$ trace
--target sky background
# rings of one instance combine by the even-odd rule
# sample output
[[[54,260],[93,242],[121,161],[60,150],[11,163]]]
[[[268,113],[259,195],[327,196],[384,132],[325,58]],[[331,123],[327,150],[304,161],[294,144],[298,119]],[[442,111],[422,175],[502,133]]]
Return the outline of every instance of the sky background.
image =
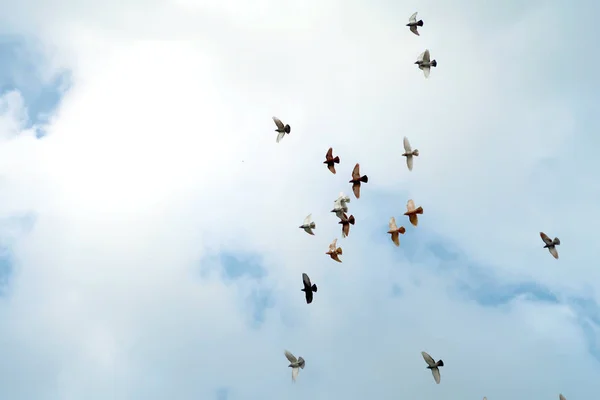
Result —
[[[594,1],[508,1],[493,5],[475,1],[305,0],[216,1],[212,0],[1,1],[0,51],[0,400],[144,400],[365,399],[498,399],[529,400],[594,398],[600,387],[600,251],[594,231],[600,221],[599,90],[596,16],[600,11]],[[351,195],[350,172],[357,161],[370,180],[349,206],[357,222],[344,240],[331,208],[340,191]],[[427,80],[413,63],[426,47],[439,63]],[[424,351],[445,362],[437,386],[419,352]],[[401,154],[403,135],[421,152],[410,173]],[[312,305],[304,304],[301,273],[306,271],[319,288]],[[425,209],[417,229],[403,215],[409,197]],[[390,216],[408,229],[397,249],[387,233]],[[307,361],[294,385],[284,348]],[[544,248],[538,232],[562,239],[557,261]],[[292,132],[277,145],[273,114],[292,126]],[[322,162],[329,146],[342,160],[332,176]],[[404,25],[415,10],[425,22],[417,38]],[[335,237],[343,250],[342,265],[324,255]],[[309,212],[318,226],[313,237],[297,228]]]

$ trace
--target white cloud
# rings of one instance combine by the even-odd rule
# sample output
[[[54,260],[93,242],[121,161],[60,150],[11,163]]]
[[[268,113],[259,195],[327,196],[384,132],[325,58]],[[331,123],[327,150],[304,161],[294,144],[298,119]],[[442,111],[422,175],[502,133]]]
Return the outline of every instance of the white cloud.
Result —
[[[577,100],[547,89],[556,76],[550,69],[521,68],[549,61],[548,52],[568,45],[550,27],[561,21],[561,9],[528,9],[517,19],[499,22],[486,32],[494,16],[477,8],[487,19],[468,23],[474,11],[421,6],[422,37],[415,37],[402,25],[415,7],[332,1],[235,3],[176,1],[48,4],[24,0],[4,22],[13,32],[37,36],[50,58],[46,71],[68,68],[73,80],[42,141],[25,131],[0,145],[1,216],[32,211],[38,217],[32,232],[20,235],[13,250],[17,261],[10,295],[0,309],[5,324],[0,333],[8,351],[0,363],[0,397],[15,399],[117,399],[212,398],[220,387],[230,387],[230,399],[313,396],[316,400],[328,398],[399,397],[523,398],[584,397],[597,389],[598,362],[591,355],[569,297],[582,292],[597,299],[599,273],[591,261],[598,251],[583,227],[599,217],[594,162],[574,156],[569,143],[589,141],[578,129]],[[484,306],[461,294],[455,285],[464,280],[477,287],[477,278],[424,255],[432,237],[446,238],[462,256],[459,262],[481,264],[500,284],[533,280],[556,292],[561,304],[547,304],[520,297],[498,308]],[[341,239],[344,263],[336,266],[323,254],[340,229],[329,209],[341,189],[350,194],[349,174],[356,161],[370,178],[361,198],[349,204],[357,220],[348,239]],[[263,280],[224,281],[213,269],[201,277],[201,263],[216,252],[258,253],[268,274]],[[426,209],[417,232],[410,228],[395,250],[384,232],[389,215],[402,216],[408,195]],[[275,303],[258,329],[248,325],[248,296],[256,289],[270,290]],[[23,128],[24,104],[16,92],[2,98],[10,107],[0,117],[0,137]],[[284,347],[306,358],[307,366],[294,387],[282,353]],[[441,385],[435,385],[419,354],[422,349],[445,361]],[[440,63],[427,81],[412,62],[427,47]],[[300,273],[306,271],[320,287],[313,305],[302,304]],[[562,238],[558,263],[540,247],[539,229]],[[409,174],[400,153],[404,134],[422,152]],[[272,114],[291,124],[293,132],[276,145]],[[330,145],[342,160],[336,176],[329,174],[322,162]],[[310,211],[317,224],[316,237],[309,237],[296,227]],[[410,262],[403,254],[411,241],[419,249]],[[401,286],[402,296],[391,298],[392,284]],[[24,10],[37,9],[25,22]]]

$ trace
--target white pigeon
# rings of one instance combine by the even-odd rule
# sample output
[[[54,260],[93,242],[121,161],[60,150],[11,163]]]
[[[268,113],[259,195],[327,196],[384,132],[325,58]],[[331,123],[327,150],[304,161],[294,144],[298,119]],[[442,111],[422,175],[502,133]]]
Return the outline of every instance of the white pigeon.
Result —
[[[296,358],[293,354],[286,350],[285,351],[284,353],[286,357],[290,362],[291,363],[287,366],[292,368],[292,381],[295,383],[299,373],[299,368],[305,369],[304,368],[305,364],[305,360],[301,357],[300,356],[297,360]]]
[[[410,143],[407,137],[404,137],[403,141],[403,145],[406,152],[401,155],[406,157],[407,166],[410,172],[413,168],[413,156],[419,156],[419,152],[418,149],[412,150]]]
[[[290,125],[286,124],[284,125],[281,120],[276,117],[272,117],[272,118],[275,123],[277,127],[276,132],[278,132],[278,135],[275,142],[279,143],[281,139],[285,136],[286,133],[289,134],[291,130],[291,129]]]
[[[314,234],[312,230],[317,228],[315,222],[311,221],[311,218],[312,214],[309,214],[304,220],[303,224],[298,227],[305,230],[308,234],[313,235],[315,235]]]
[[[423,53],[420,54],[417,61],[415,62],[419,67],[424,72],[425,78],[428,78],[430,74],[430,67],[437,67],[437,62],[435,59],[433,60],[430,59],[430,54],[429,50],[426,49]]]
[[[417,13],[416,11],[409,19],[409,23],[405,26],[409,26],[412,33],[413,32],[415,35],[420,36],[420,35],[417,29],[418,26],[423,26],[423,21],[421,20],[417,21],[416,19]]]

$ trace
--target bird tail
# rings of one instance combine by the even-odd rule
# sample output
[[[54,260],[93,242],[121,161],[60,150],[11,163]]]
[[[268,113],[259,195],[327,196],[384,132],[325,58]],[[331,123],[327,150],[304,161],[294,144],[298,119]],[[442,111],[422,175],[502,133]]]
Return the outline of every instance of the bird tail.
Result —
[[[405,234],[406,230],[402,225],[398,230],[397,229],[398,233],[403,234]]]
[[[348,222],[353,225],[355,224],[355,219],[353,215],[352,215],[348,218]]]
[[[365,175],[361,177],[360,180],[361,182],[368,183],[368,177],[369,176]]]
[[[560,239],[556,237],[555,237],[553,241],[553,244],[556,245],[560,245]]]
[[[316,227],[316,226],[315,222],[311,222],[310,227],[311,229],[315,229]]]
[[[340,160],[339,156],[336,156],[333,160],[334,163],[338,163],[339,165],[340,161]]]
[[[336,253],[340,255],[344,254],[343,253],[342,249],[343,248],[339,247],[336,249]]]
[[[420,20],[417,22],[417,26],[422,27],[423,25],[423,20]]]
[[[415,156],[419,156],[419,151],[420,150],[416,149],[412,151],[412,155]]]
[[[443,367],[444,365],[443,359],[442,361],[441,359],[437,361],[436,366],[439,367]]]
[[[317,292],[317,285],[315,284],[313,284],[311,288],[313,292]]]
[[[419,207],[416,209],[415,208],[414,214],[423,214],[423,209],[421,206]]]
[[[290,133],[291,129],[290,125],[286,124],[284,128],[284,131],[288,134]]]
[[[434,58],[433,62],[432,60],[430,65],[433,67],[437,67],[437,62]]]

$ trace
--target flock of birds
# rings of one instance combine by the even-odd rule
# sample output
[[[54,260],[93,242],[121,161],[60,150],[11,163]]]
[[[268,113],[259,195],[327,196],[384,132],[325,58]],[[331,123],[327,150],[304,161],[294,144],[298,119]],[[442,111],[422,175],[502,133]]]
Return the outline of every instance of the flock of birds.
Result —
[[[334,207],[331,211],[340,219],[342,238],[348,237],[350,230],[350,225],[355,225],[355,219],[353,215],[348,216],[349,209],[348,204],[352,200],[342,192],[334,202]],[[352,190],[356,199],[360,198],[362,184],[369,182],[368,175],[361,175],[359,162],[354,167],[349,181],[352,185]],[[431,60],[430,52],[427,48],[417,59],[415,63],[423,71],[425,78],[429,78],[431,67],[437,67],[437,60]],[[426,352],[422,350],[421,354],[432,374],[435,382],[439,384],[441,380],[439,368],[444,366],[443,359],[437,361]],[[290,363],[288,367],[292,368],[292,381],[295,382],[301,369],[305,368],[305,360],[301,357],[296,358],[291,352],[285,349],[284,354]],[[402,156],[406,157],[406,163],[409,171],[413,170],[414,157],[419,157],[419,149],[412,149],[409,139],[404,136],[403,141],[404,152]],[[303,272],[302,276],[303,286],[302,290],[305,294],[306,303],[311,305],[314,295],[317,291],[317,285],[313,283],[307,274]],[[418,215],[423,214],[422,206],[416,207],[413,200],[409,199],[406,206],[407,210],[404,214],[414,227],[418,227]],[[396,219],[392,216],[389,221],[389,229],[387,233],[391,235],[391,240],[395,246],[400,246],[399,235],[406,232],[404,226],[397,227]],[[560,240],[556,237],[552,239],[542,231],[540,236],[544,243],[543,248],[547,248],[555,259],[559,258],[556,246],[560,245]],[[291,132],[290,124],[284,124],[278,117],[273,117],[276,127],[277,137],[275,142],[279,143],[285,136]],[[331,173],[336,174],[335,164],[340,164],[340,156],[333,156],[333,148],[330,147],[326,153],[324,162]],[[329,245],[329,249],[325,254],[335,261],[340,263],[343,261],[339,258],[343,253],[342,248],[337,246],[337,238]],[[308,214],[299,228],[313,236],[317,225],[312,219],[312,214]],[[417,20],[417,11],[409,19],[408,27],[415,35],[419,36],[418,27],[423,27],[423,20]],[[559,393],[559,400],[567,400],[563,395]],[[482,399],[487,400],[487,396]]]

